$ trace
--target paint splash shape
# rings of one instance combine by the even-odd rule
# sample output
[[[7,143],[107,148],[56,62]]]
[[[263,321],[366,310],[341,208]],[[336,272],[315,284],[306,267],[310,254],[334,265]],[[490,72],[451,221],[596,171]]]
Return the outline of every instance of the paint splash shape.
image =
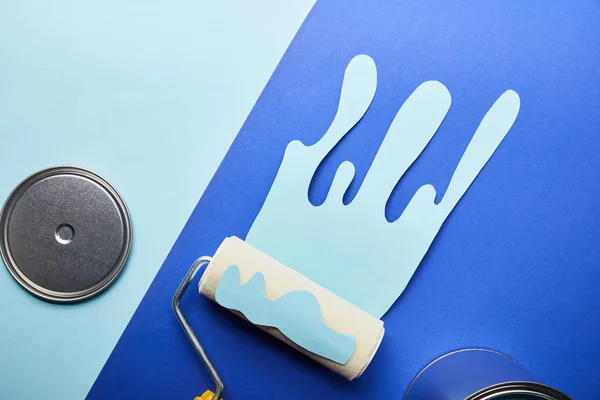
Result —
[[[434,201],[436,192],[431,184],[419,188],[399,218],[390,224],[385,217],[385,206],[395,185],[426,147],[444,119],[450,107],[451,97],[446,87],[438,81],[428,81],[420,85],[399,109],[356,196],[350,204],[344,206],[342,198],[354,176],[354,165],[346,160],[339,166],[326,199],[322,205],[313,207],[308,198],[308,188],[318,166],[333,148],[365,114],[375,94],[377,75],[374,61],[366,55],[357,55],[348,65],[344,77],[338,109],[331,126],[319,142],[309,147],[295,140],[287,146],[283,160],[272,187],[246,238],[247,242],[380,319],[404,290],[446,219],[512,127],[520,108],[520,97],[512,90],[505,91],[489,109],[473,136],[454,173],[445,194],[438,205]]]
[[[320,306],[317,299],[311,292],[305,290],[291,291],[272,301],[267,298],[265,292],[265,282],[263,274],[259,273],[254,274],[247,283],[241,284],[239,280],[239,266],[231,265],[224,272],[217,286],[215,298],[218,304],[226,308],[241,312],[249,321],[256,325],[267,326],[277,328],[289,339],[306,350],[341,364],[346,364],[353,354],[356,346],[356,339],[351,335],[337,333],[328,327],[323,320]]]

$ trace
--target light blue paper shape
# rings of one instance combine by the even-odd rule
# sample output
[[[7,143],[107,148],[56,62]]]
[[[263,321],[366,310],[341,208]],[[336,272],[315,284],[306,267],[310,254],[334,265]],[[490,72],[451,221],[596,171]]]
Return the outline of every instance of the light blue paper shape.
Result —
[[[390,224],[385,217],[385,205],[395,185],[425,148],[446,116],[451,103],[450,93],[442,83],[435,81],[424,82],[409,96],[396,115],[355,199],[348,205],[342,204],[342,198],[354,175],[354,165],[346,160],[338,167],[325,203],[315,207],[308,201],[308,187],[319,164],[336,144],[365,114],[375,94],[376,82],[376,68],[372,59],[364,54],[353,58],[346,69],[337,113],[330,127],[320,141],[309,147],[298,141],[291,142],[286,149],[283,161],[265,203],[250,229],[246,241],[259,249],[377,317],[382,317],[404,290],[445,220],[497,148],[514,123],[520,108],[520,99],[516,92],[509,90],[503,93],[484,116],[457,167],[446,192],[439,204],[434,204],[435,190],[431,184],[419,188],[400,217]]]
[[[254,274],[247,283],[241,284],[239,280],[239,266],[231,265],[223,273],[217,286],[215,298],[218,304],[226,308],[236,310],[242,313],[248,320],[256,325],[274,327],[278,329],[289,339],[306,350],[341,364],[346,364],[354,352],[356,345],[356,339],[351,335],[337,333],[328,327],[323,320],[320,306],[316,298],[311,292],[305,290],[291,291],[272,301],[267,298],[265,292],[265,282],[263,274],[259,273]]]

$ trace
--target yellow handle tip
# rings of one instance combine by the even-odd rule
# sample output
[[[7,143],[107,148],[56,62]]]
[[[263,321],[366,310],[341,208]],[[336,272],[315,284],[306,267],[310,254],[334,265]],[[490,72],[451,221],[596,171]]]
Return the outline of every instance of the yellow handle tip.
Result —
[[[212,391],[208,390],[207,391],[203,393],[200,397],[197,397],[193,400],[212,400],[214,396],[214,394]]]

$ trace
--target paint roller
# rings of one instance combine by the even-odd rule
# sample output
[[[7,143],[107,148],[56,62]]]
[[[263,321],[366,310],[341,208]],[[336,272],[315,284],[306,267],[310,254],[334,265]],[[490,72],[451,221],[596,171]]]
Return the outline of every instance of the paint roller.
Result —
[[[215,383],[216,392],[207,391],[195,400],[218,400],[222,397],[224,386],[217,372],[184,315],[180,306],[181,297],[200,268],[207,265],[199,283],[199,293],[227,308],[237,315],[248,320],[263,330],[333,371],[349,380],[357,378],[365,371],[378,349],[384,334],[383,322],[379,319],[321,286],[236,237],[230,237],[225,239],[212,257],[200,257],[190,268],[173,297],[173,309],[182,327]]]

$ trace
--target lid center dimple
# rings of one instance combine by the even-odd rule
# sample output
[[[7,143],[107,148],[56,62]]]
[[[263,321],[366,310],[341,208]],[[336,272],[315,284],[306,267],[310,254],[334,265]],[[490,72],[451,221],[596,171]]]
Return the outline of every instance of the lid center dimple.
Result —
[[[55,233],[55,237],[58,242],[62,244],[69,244],[73,240],[75,233],[75,232],[72,226],[68,224],[60,224],[56,229]]]

